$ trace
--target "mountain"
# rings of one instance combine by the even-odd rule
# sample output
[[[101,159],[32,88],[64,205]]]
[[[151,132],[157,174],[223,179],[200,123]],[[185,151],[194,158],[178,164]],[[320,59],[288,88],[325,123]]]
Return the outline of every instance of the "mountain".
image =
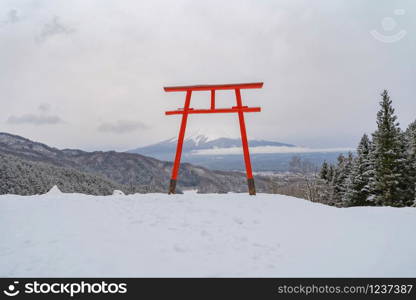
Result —
[[[126,193],[137,192],[166,192],[169,182],[172,163],[141,155],[132,153],[110,151],[106,152],[101,151],[89,152],[76,149],[66,149],[62,150],[12,134],[0,133],[0,154],[12,156],[19,159],[19,163],[25,162],[36,163],[27,168],[36,171],[44,167],[58,167],[53,173],[69,172],[74,178],[87,175],[111,182],[111,186],[117,187]],[[195,189],[202,193],[211,192],[247,192],[246,178],[242,172],[212,171],[203,167],[195,166],[185,162],[181,167],[179,172],[178,189]],[[269,181],[259,176],[256,180],[256,187],[259,192],[267,192],[269,187]],[[54,182],[46,180],[43,189],[49,189]],[[0,183],[3,186],[7,184],[7,179],[3,176]],[[47,172],[39,172],[40,176],[46,176]],[[57,184],[62,191],[66,189]],[[103,190],[101,194],[107,194]],[[96,182],[101,185],[102,181]]]
[[[183,156],[195,155],[199,151],[214,149],[228,149],[241,147],[241,138],[217,137],[211,137],[200,133],[194,134],[184,140],[183,149]],[[160,159],[171,160],[176,152],[177,138],[175,137],[158,143],[143,147],[141,147],[127,151],[129,153],[134,153],[151,156]],[[250,148],[261,147],[296,147],[293,145],[279,142],[262,140],[249,140]]]
[[[211,169],[227,171],[245,171],[245,166],[243,158],[240,138],[224,137],[218,136],[209,136],[199,133],[192,134],[184,140],[182,157],[182,161],[203,166]],[[290,144],[266,140],[249,140],[251,159],[253,170],[260,172],[264,171],[285,172],[290,169],[290,162],[293,156],[298,156],[317,166],[321,165],[323,161],[334,162],[340,153],[345,153],[352,150],[347,148],[315,149],[300,147]],[[145,155],[164,160],[172,161],[176,152],[177,138],[173,138],[151,145],[127,151],[129,153],[135,153]]]

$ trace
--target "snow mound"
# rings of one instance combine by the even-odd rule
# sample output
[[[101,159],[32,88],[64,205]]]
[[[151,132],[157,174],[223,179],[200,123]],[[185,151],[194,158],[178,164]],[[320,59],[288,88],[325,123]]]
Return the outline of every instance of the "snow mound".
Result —
[[[44,194],[47,195],[59,195],[63,194],[60,190],[57,185],[55,185],[46,193]]]
[[[125,195],[124,192],[123,192],[120,190],[114,190],[112,195],[117,196],[124,196]]]
[[[39,195],[26,197],[11,195],[0,195],[0,277],[416,277],[416,240],[413,235],[416,224],[416,209],[411,207],[403,208],[379,207],[335,208],[287,196],[259,194],[255,197],[244,194],[198,194],[190,192],[181,195],[151,194],[138,194],[115,197],[94,196],[58,192],[52,196]],[[51,191],[60,191],[55,186]]]

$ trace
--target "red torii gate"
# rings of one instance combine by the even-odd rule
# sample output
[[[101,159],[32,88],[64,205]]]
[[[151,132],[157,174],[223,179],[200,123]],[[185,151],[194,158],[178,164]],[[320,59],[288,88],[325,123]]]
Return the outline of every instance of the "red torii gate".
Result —
[[[182,114],[182,119],[179,134],[175,158],[169,188],[169,194],[175,193],[182,150],[188,114],[215,113],[238,113],[243,150],[249,193],[251,195],[255,195],[256,193],[252,171],[244,117],[244,112],[261,112],[261,107],[250,107],[242,105],[241,93],[240,89],[253,89],[262,88],[264,82],[257,82],[255,83],[223,84],[221,85],[204,85],[182,86],[176,86],[164,87],[164,92],[186,92],[186,95],[184,107],[174,111],[166,111],[165,114],[168,115]],[[230,108],[216,108],[215,103],[215,90],[235,90],[236,100],[237,105]],[[191,96],[193,91],[211,91],[211,107],[208,109],[198,109],[190,108],[190,104]]]

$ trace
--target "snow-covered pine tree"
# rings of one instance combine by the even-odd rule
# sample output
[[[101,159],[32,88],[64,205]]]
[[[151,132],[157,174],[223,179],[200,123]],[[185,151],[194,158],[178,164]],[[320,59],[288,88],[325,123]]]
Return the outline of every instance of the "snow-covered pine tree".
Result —
[[[334,169],[334,173],[331,184],[333,187],[334,195],[338,200],[342,200],[348,184],[347,179],[352,169],[353,157],[351,151],[346,158],[343,154],[338,155],[337,161],[338,159],[337,165]]]
[[[408,155],[408,162],[407,164],[409,168],[409,191],[411,194],[410,198],[411,196],[413,199],[413,204],[415,204],[416,202],[416,121],[413,121],[408,127],[405,133],[407,151]]]
[[[332,182],[334,175],[335,170],[334,172],[334,170],[335,168],[333,164],[330,164],[329,167],[327,177],[327,182],[331,183]]]
[[[372,174],[372,167],[370,157],[370,152],[371,142],[366,134],[364,134],[357,148],[357,157],[353,161],[351,171],[349,176],[346,180],[345,185],[346,189],[344,194],[343,199],[347,204],[349,206],[361,206],[370,205],[373,203],[368,200],[370,193],[371,195],[370,181]]]
[[[328,181],[328,177],[329,167],[327,162],[325,161],[324,161],[320,170],[319,175],[320,178],[326,181]]]
[[[334,166],[332,179],[330,183],[333,189],[334,195],[337,199],[338,200],[340,200],[341,187],[342,179],[342,171],[344,167],[345,160],[345,156],[341,153],[337,158],[337,164]]]
[[[319,186],[319,198],[321,202],[331,205],[336,205],[340,200],[339,196],[335,193],[334,184],[334,179],[336,167],[332,164],[328,164],[325,160],[322,165],[319,173],[316,182]],[[344,159],[343,155],[342,158],[338,158],[341,160]]]
[[[373,134],[373,145],[374,173],[375,205],[405,206],[408,201],[409,195],[406,195],[406,189],[403,184],[406,180],[406,157],[403,135],[399,127],[392,103],[386,89],[381,95],[382,99],[380,102],[380,109],[377,115],[377,129]]]
[[[341,179],[342,177],[341,186],[341,195],[340,193],[341,198],[342,200],[344,196],[348,188],[348,187],[351,183],[349,180],[350,175],[352,171],[354,161],[354,157],[352,153],[350,152],[349,151],[348,155],[344,161],[344,167],[341,173],[342,174]]]
[[[413,176],[413,169],[409,155],[409,149],[405,132],[400,132],[399,138],[400,140],[400,146],[401,148],[400,153],[402,153],[402,161],[403,161],[401,169],[402,171],[402,179],[399,184],[402,196],[401,199],[405,206],[410,206],[414,204],[415,195],[414,192],[415,192]]]

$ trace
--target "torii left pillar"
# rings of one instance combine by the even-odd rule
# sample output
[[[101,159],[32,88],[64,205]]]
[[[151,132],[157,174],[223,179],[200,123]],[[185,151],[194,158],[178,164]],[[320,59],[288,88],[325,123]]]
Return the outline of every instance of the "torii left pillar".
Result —
[[[225,84],[221,85],[205,85],[183,86],[166,87],[163,89],[167,92],[186,92],[186,95],[184,107],[174,111],[167,111],[165,115],[181,114],[182,116],[176,152],[169,188],[169,194],[174,194],[176,190],[176,185],[180,163],[188,115],[190,114],[211,113],[236,113],[238,114],[245,166],[248,186],[249,195],[255,195],[256,193],[249,152],[249,148],[244,117],[244,112],[259,112],[261,111],[260,107],[253,107],[243,106],[241,96],[241,89],[251,89],[260,88],[264,85],[261,81],[256,83]],[[217,90],[235,90],[236,102],[236,106],[229,108],[216,108],[215,103],[215,95]],[[193,90],[194,91],[211,91],[211,105],[209,109],[196,109],[190,108],[190,103]]]

